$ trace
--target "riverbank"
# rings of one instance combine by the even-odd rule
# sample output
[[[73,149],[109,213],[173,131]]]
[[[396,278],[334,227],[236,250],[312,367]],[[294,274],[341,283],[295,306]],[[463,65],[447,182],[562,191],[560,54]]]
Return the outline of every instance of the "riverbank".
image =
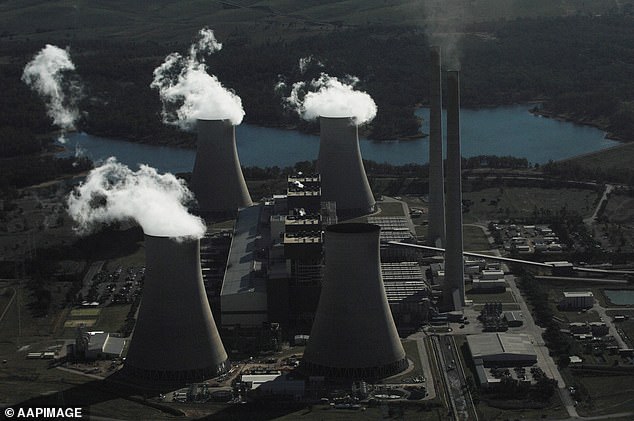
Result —
[[[604,138],[625,143],[631,142],[631,139],[625,137],[609,131],[609,124],[601,119],[591,119],[579,118],[566,113],[555,113],[536,106],[528,111],[534,115],[553,119],[559,121],[565,122],[597,128],[605,133]]]

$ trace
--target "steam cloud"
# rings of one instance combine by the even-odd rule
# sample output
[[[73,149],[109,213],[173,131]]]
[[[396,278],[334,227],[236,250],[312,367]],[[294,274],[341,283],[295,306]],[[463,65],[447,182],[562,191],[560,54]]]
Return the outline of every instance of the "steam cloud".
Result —
[[[207,73],[207,67],[204,61],[204,55],[220,50],[223,46],[215,38],[213,31],[207,28],[203,28],[199,32],[197,41],[191,45],[188,56],[184,57],[177,53],[172,53],[166,57],[163,63],[153,71],[154,79],[150,86],[158,90],[163,106],[162,115],[164,123],[178,126],[184,130],[192,130],[197,119],[228,119],[235,125],[240,124],[245,114],[240,97],[223,86],[216,76]]]
[[[117,221],[135,220],[147,235],[162,236],[177,238],[202,238],[206,229],[204,222],[199,218],[188,213],[185,204],[193,199],[193,195],[183,182],[170,173],[160,174],[153,168],[142,164],[137,172],[134,172],[111,156],[103,165],[91,170],[84,183],[80,184],[69,196],[67,202],[69,214],[77,224],[75,229],[81,234],[93,232],[103,224],[108,224]]]
[[[357,77],[349,76],[343,81],[324,73],[318,78],[313,80],[308,84],[301,82],[294,83],[289,97],[284,98],[285,103],[305,120],[313,120],[320,116],[335,117],[352,117],[357,125],[371,121],[376,116],[377,107],[370,95],[362,91],[355,91],[354,87],[359,81]],[[284,88],[283,84],[277,84],[276,89]]]
[[[82,93],[82,87],[73,72],[75,68],[68,51],[53,45],[47,44],[26,66],[20,79],[42,97],[47,107],[47,113],[52,119],[54,124],[62,130],[59,141],[65,143],[65,132],[75,129],[75,124],[79,117],[77,105]]]
[[[315,65],[323,69],[324,65],[320,60],[319,60],[314,57],[315,56],[310,55],[310,56],[300,58],[298,66],[299,66],[299,70],[302,75],[305,74],[309,67],[314,64]]]
[[[452,6],[453,2],[443,2],[431,4],[427,2],[422,2],[423,7],[426,15],[425,20],[425,30],[429,39],[430,45],[436,45],[441,47],[442,53],[442,59],[448,70],[460,70],[460,64],[462,52],[461,45],[463,35],[465,19],[469,18],[470,12],[469,7],[460,7]]]

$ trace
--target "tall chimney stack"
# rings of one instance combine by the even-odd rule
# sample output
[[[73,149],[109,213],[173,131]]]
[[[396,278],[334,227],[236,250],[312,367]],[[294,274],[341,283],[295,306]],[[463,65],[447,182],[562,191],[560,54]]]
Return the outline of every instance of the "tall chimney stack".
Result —
[[[191,188],[195,195],[198,202],[201,214],[215,216],[235,216],[238,208],[251,206],[252,202],[243,176],[238,157],[235,136],[235,127],[228,119],[222,120],[210,120],[198,119],[197,124],[198,135],[197,150],[191,181]]]
[[[229,368],[228,358],[217,329],[209,304],[203,283],[199,255],[199,239],[181,239],[153,236],[145,234],[146,273],[141,303],[136,324],[122,373],[133,379],[147,383],[168,384],[200,381],[217,376]]]
[[[391,376],[407,368],[408,362],[396,329],[386,296],[380,268],[379,245],[380,226],[360,223],[343,223],[326,227],[324,243],[325,253],[325,268],[321,294],[310,336],[301,365],[303,371],[310,375],[324,376],[336,380],[374,380]]]
[[[375,202],[363,164],[359,146],[358,129],[353,119],[349,117],[328,117],[320,116],[320,145],[317,163],[317,170],[321,176],[322,201],[336,201],[337,216],[345,218],[354,217],[370,213],[375,210]]]
[[[461,176],[460,120],[460,84],[459,71],[451,71],[447,72],[448,86],[447,127],[447,191],[446,226],[445,275],[445,292],[452,298],[454,310],[461,310],[465,303],[464,271],[463,252],[462,207]]]
[[[442,114],[441,56],[441,50],[440,46],[433,46],[430,53],[431,65],[430,88],[430,110],[429,121],[430,125],[429,148],[429,210],[427,243],[431,246],[442,247],[445,242],[445,203],[443,157]]]

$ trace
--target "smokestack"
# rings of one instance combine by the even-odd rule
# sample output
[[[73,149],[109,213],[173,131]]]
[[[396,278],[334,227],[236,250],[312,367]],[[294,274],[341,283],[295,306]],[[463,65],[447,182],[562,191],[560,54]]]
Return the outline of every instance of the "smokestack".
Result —
[[[352,117],[328,117],[320,116],[320,146],[317,164],[317,170],[321,176],[322,201],[336,201],[337,216],[342,217],[354,217],[370,213],[375,210],[375,201],[366,176],[359,147],[358,129]]]
[[[339,380],[378,379],[393,375],[407,368],[408,363],[390,311],[381,274],[379,254],[379,239],[380,227],[372,224],[346,223],[325,227],[325,269],[319,302],[309,341],[302,360],[302,370],[311,375],[320,375]]]
[[[219,120],[211,120],[197,119],[198,134],[197,151],[191,182],[191,187],[198,201],[200,212],[204,214],[219,215],[235,215],[238,208],[251,206],[252,202],[241,169],[236,147],[235,132],[235,127],[229,119]]]
[[[452,295],[454,310],[460,310],[464,305],[465,296],[464,287],[462,211],[461,172],[460,127],[460,100],[459,71],[448,71],[448,81],[447,130],[447,191],[446,228],[445,275],[446,292]]]
[[[145,235],[146,273],[141,303],[136,324],[124,366],[124,374],[135,379],[170,383],[200,381],[213,377],[227,370],[229,366],[227,355],[218,333],[203,284],[199,255],[200,245],[197,239],[178,239]]]
[[[429,118],[430,126],[429,149],[429,211],[427,243],[432,246],[442,247],[445,242],[445,203],[443,157],[442,114],[441,56],[441,48],[437,46],[431,48],[430,56],[431,62],[430,91],[430,113]]]

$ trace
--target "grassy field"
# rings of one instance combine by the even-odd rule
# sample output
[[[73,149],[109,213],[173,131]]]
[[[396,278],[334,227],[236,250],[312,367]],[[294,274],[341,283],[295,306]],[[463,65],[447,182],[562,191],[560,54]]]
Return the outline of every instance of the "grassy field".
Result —
[[[509,218],[530,218],[536,210],[543,209],[555,213],[565,206],[568,210],[573,210],[580,213],[585,217],[593,214],[595,203],[598,199],[598,194],[592,190],[578,189],[547,189],[530,187],[501,187],[499,188],[488,188],[477,191],[464,193],[462,197],[473,202],[468,213],[465,213],[463,218],[465,223],[481,220],[495,220]]]
[[[102,309],[100,316],[94,328],[108,332],[117,332],[123,325],[130,309],[130,305],[112,305]]]
[[[469,290],[465,291],[469,299],[471,300],[476,304],[482,304],[491,302],[514,303],[516,302],[511,291],[507,291],[498,293],[489,293],[487,294],[473,293]]]
[[[475,226],[465,225],[463,228],[463,243],[465,251],[478,251],[489,250],[491,247],[486,236],[481,228]]]
[[[606,149],[582,155],[566,160],[566,161],[578,164],[586,168],[599,168],[603,169],[618,168],[631,168],[634,157],[634,143],[623,143],[611,148]]]
[[[584,404],[577,408],[581,416],[589,416],[630,411],[634,410],[634,377],[630,376],[582,376],[576,375],[577,382],[581,384],[591,399],[591,404]]]
[[[98,308],[77,308],[70,311],[70,317],[74,318],[89,317],[98,317],[102,310]]]

